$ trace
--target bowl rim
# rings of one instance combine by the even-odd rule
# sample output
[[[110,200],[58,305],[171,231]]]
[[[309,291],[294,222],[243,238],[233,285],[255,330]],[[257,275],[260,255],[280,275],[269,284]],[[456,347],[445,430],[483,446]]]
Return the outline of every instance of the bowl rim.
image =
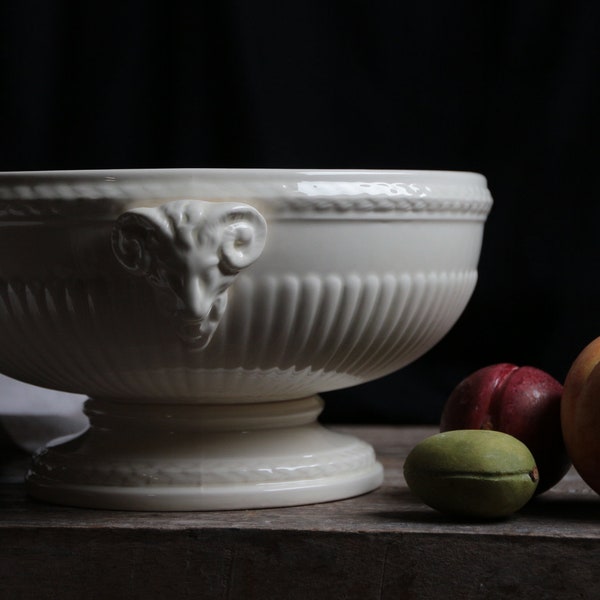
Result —
[[[144,177],[156,178],[163,177],[201,177],[214,178],[225,177],[238,179],[243,178],[254,179],[258,178],[277,179],[301,177],[311,179],[320,178],[349,180],[392,178],[402,177],[417,180],[431,180],[437,182],[477,183],[486,185],[487,181],[485,176],[479,172],[466,170],[410,169],[365,169],[345,168],[339,169],[321,168],[311,169],[289,168],[207,168],[187,167],[183,168],[121,168],[79,169],[0,171],[0,185],[16,179],[52,180],[57,179],[99,179],[117,177],[135,178]]]
[[[485,219],[493,203],[484,174],[468,171],[348,169],[306,169],[185,168],[181,169],[115,169],[0,172],[0,222],[6,222],[76,218],[113,218],[128,209],[144,206],[154,206],[177,200],[201,200],[213,202],[249,202],[257,209],[284,219],[303,217],[312,219],[359,218],[376,219],[380,217],[410,219],[419,217],[436,218],[442,214],[462,218]]]

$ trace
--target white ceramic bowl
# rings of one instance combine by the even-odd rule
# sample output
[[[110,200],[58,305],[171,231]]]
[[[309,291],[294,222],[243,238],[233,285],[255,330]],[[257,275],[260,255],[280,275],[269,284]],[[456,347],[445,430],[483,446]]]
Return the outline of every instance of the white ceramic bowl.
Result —
[[[365,382],[396,370],[422,355],[444,336],[461,314],[475,286],[484,223],[492,202],[484,177],[473,173],[410,171],[333,171],[181,169],[0,173],[0,372],[43,387],[87,394],[91,428],[79,438],[50,446],[35,457],[27,488],[36,497],[61,503],[112,508],[178,510],[240,508],[297,504],[342,498],[372,490],[381,483],[382,471],[368,444],[328,431],[315,422],[322,405],[316,393]]]

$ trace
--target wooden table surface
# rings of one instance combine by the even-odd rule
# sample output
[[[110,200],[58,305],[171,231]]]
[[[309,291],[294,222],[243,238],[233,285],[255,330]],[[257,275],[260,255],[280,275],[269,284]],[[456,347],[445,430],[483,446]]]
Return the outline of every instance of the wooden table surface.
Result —
[[[453,521],[426,507],[407,490],[402,475],[402,463],[409,450],[422,438],[435,432],[433,428],[374,426],[335,427],[372,442],[385,469],[385,484],[374,492],[356,498],[323,504],[279,509],[193,513],[120,512],[59,507],[28,500],[22,485],[24,460],[5,461],[0,474],[0,600],[33,599],[204,598],[234,599],[273,598],[306,600],[432,598],[600,598],[600,499],[572,470],[560,484],[505,521],[480,523]]]

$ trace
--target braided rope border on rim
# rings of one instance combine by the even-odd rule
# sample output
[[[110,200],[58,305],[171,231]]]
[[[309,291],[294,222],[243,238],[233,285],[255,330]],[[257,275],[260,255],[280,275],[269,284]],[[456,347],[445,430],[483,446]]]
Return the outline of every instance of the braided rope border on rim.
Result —
[[[116,177],[93,175],[88,174],[78,177],[73,174],[56,175],[48,174],[0,174],[0,221],[55,220],[69,218],[91,218],[112,219],[128,209],[140,206],[152,206],[176,199],[195,199],[209,201],[238,201],[252,204],[272,218],[323,218],[344,216],[393,215],[397,218],[445,214],[460,218],[485,219],[492,206],[491,194],[483,182],[479,185],[472,182],[463,184],[438,182],[424,183],[411,183],[410,179],[392,181],[389,174],[382,173],[381,177],[391,181],[329,180],[320,180],[314,177],[303,180],[299,174],[296,179],[262,180],[258,177],[228,179],[216,177],[166,176],[163,181],[156,176],[144,180],[143,175]]]

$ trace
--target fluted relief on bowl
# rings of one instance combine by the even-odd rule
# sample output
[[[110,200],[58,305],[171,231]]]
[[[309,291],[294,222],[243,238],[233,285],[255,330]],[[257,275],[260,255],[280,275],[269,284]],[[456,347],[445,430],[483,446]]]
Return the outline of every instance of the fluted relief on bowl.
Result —
[[[214,203],[195,200],[178,200],[158,206],[131,209],[118,218],[113,231],[112,242],[113,251],[120,264],[132,274],[144,277],[154,287],[161,310],[172,316],[178,334],[182,340],[195,349],[204,349],[209,343],[225,311],[227,304],[227,290],[241,270],[252,264],[260,255],[264,248],[266,236],[266,222],[257,210],[248,205],[232,203]]]
[[[0,282],[0,309],[5,343],[0,348],[0,361],[12,375],[39,384],[105,397],[186,398],[190,401],[233,401],[268,400],[300,397],[374,379],[410,363],[429,349],[449,330],[463,310],[476,284],[477,272],[471,269],[424,273],[310,274],[301,276],[290,272],[284,276],[240,274],[234,285],[228,307],[206,351],[197,352],[177,336],[170,316],[160,314],[156,304],[148,301],[148,284],[137,278],[109,283],[100,280],[39,283]]]

